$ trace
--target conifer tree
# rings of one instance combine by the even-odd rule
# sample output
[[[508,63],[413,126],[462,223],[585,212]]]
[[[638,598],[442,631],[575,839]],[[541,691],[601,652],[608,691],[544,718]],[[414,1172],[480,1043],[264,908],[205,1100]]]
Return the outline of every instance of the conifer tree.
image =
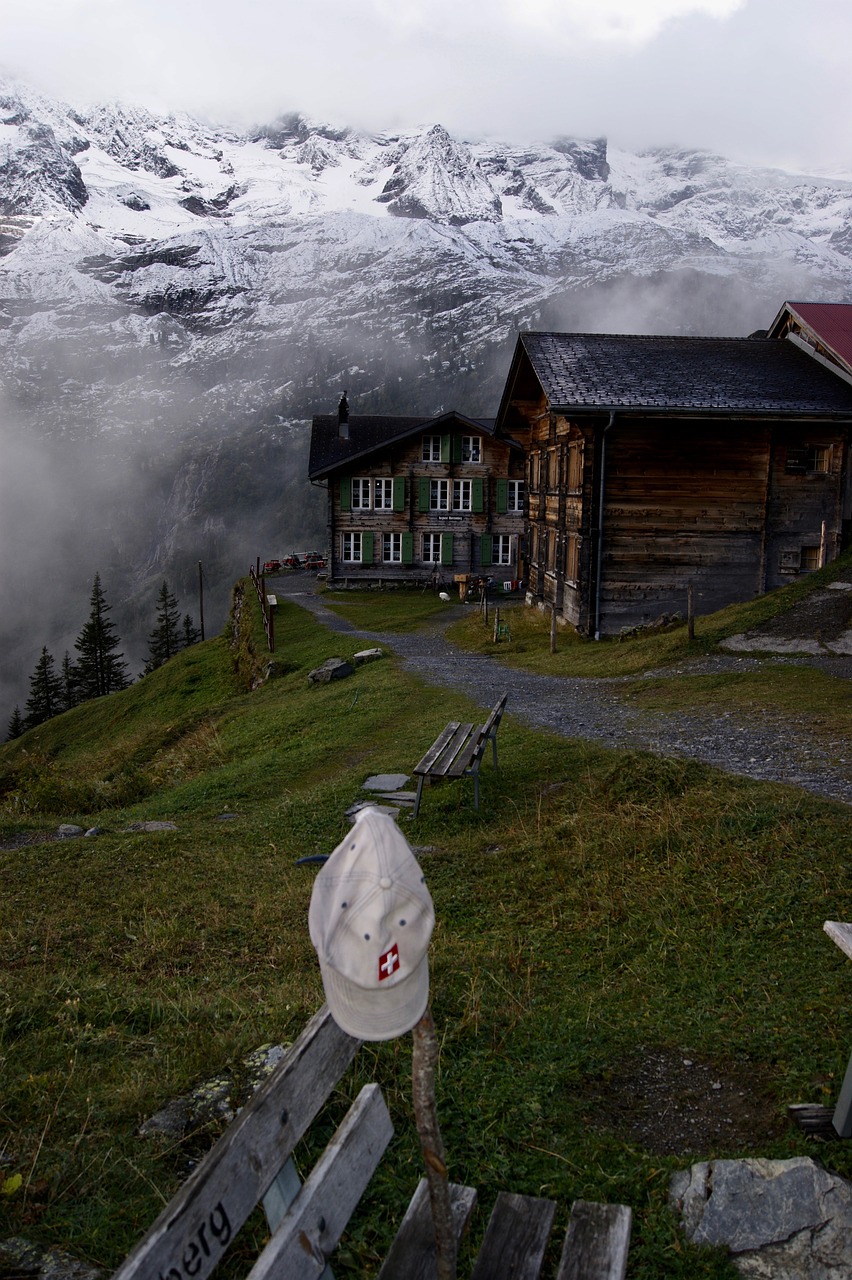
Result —
[[[184,645],[180,629],[180,616],[178,604],[175,596],[169,589],[167,581],[164,579],[158,596],[157,611],[157,624],[149,637],[149,651],[145,666],[145,674],[161,666],[173,656]]]
[[[118,651],[120,644],[114,625],[108,617],[111,607],[107,604],[101,584],[99,573],[96,573],[90,600],[90,616],[75,642],[75,648],[80,656],[75,668],[77,679],[78,700],[83,701],[108,694],[127,687],[129,683],[126,663],[122,661],[124,655]]]
[[[182,643],[183,647],[188,647],[196,643],[200,640],[200,631],[194,626],[190,613],[185,613],[183,621],[183,630]]]
[[[7,742],[18,737],[23,733],[25,728],[19,706],[16,704],[9,722],[7,733]]]
[[[63,709],[67,710],[77,705],[80,700],[78,687],[79,681],[77,669],[71,661],[68,651],[66,650],[62,663],[60,677],[62,684]]]
[[[28,729],[42,723],[56,715],[63,709],[62,700],[62,684],[56,672],[54,658],[44,646],[34,672],[30,679],[30,694],[25,705],[26,715],[22,725]]]

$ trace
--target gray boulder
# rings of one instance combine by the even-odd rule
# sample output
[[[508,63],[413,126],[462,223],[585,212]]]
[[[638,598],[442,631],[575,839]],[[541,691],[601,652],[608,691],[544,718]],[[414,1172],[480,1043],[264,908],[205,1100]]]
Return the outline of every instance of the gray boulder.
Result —
[[[345,678],[354,674],[354,667],[348,661],[335,657],[329,659],[319,667],[311,671],[308,676],[309,681],[315,683],[326,683]]]
[[[852,1184],[802,1156],[787,1160],[748,1159],[701,1162],[673,1176],[670,1186],[670,1201],[690,1242],[727,1247],[740,1274],[753,1280],[846,1280],[852,1272]]]

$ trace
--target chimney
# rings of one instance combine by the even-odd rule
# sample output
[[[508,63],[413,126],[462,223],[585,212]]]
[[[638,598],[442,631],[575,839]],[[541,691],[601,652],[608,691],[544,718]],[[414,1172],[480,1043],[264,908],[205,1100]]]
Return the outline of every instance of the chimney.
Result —
[[[338,439],[349,439],[349,409],[347,395],[345,389],[339,401],[338,410]]]

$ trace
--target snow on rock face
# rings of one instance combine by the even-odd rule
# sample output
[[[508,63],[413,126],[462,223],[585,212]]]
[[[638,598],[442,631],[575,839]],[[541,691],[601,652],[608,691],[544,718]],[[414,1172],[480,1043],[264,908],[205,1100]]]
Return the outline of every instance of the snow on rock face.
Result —
[[[79,167],[58,141],[50,123],[33,118],[25,104],[12,94],[1,94],[0,99],[0,213],[7,216],[41,213],[57,206],[74,211],[80,210],[87,201],[87,192]]]
[[[460,226],[476,221],[496,221],[502,217],[502,205],[499,196],[479,166],[469,148],[454,141],[442,126],[436,125],[411,143],[400,158],[377,200],[387,204],[390,212],[401,217],[426,218],[438,223]]]

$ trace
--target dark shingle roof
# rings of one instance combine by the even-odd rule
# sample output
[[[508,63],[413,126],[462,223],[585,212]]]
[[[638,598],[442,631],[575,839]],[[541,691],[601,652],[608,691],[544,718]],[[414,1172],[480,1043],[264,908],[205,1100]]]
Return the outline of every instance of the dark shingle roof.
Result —
[[[471,418],[452,412],[433,417],[351,415],[348,422],[349,439],[340,439],[337,414],[313,417],[309,462],[309,477],[316,480],[338,467],[354,461],[417,432],[432,428],[435,432],[446,431],[452,421],[462,426],[466,424],[493,435],[494,419]]]
[[[714,412],[738,414],[852,416],[852,387],[819,365],[791,343],[771,339],[671,337],[595,334],[525,333],[519,339],[552,408],[603,410],[639,410],[649,412]]]

